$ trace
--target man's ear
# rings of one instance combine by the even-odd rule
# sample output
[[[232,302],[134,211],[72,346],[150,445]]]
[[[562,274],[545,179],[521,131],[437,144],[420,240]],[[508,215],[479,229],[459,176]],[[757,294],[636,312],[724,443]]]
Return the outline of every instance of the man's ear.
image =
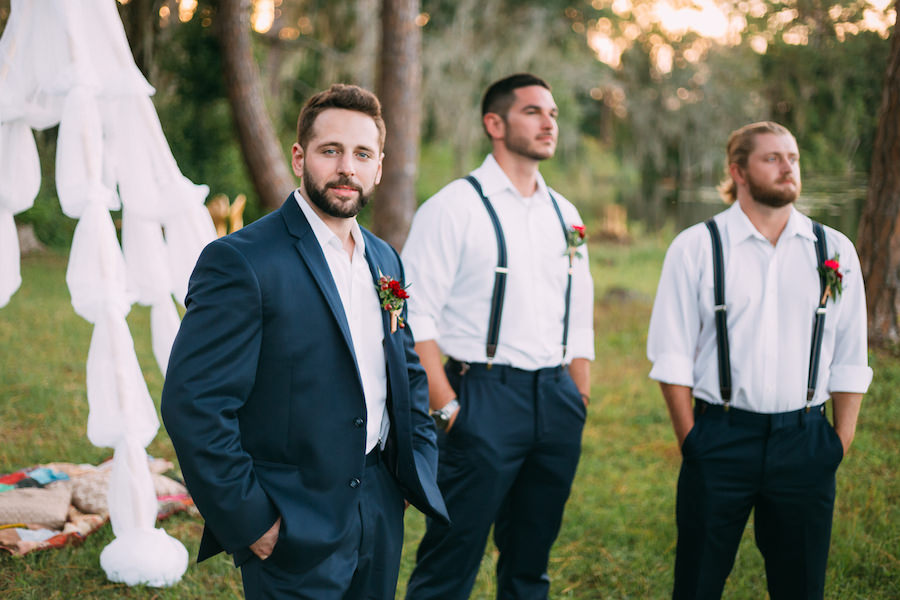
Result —
[[[382,152],[380,155],[375,180],[375,186],[379,184],[382,178],[383,172],[383,161],[385,154]]]
[[[502,139],[505,135],[505,128],[506,124],[503,118],[499,114],[488,112],[483,117],[483,123],[485,130],[492,140],[495,139]]]
[[[736,163],[731,163],[729,166],[729,173],[732,178],[736,184],[744,185],[746,181],[744,174],[744,170]]]
[[[303,168],[304,152],[299,143],[294,143],[292,147],[292,158],[291,162],[293,171],[297,177],[302,178]]]

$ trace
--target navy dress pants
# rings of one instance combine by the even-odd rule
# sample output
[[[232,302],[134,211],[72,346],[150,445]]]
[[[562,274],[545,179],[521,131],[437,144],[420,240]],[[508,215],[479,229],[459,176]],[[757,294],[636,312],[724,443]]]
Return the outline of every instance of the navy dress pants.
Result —
[[[682,445],[683,460],[678,485],[676,514],[678,531],[673,599],[719,599],[734,562],[737,549],[750,513],[754,511],[755,542],[764,558],[769,595],[772,600],[822,599],[824,595],[825,572],[830,542],[835,492],[835,472],[844,455],[841,441],[825,416],[823,407],[778,414],[759,414],[732,408],[725,412],[722,407],[698,401],[695,410],[696,422]]]
[[[447,505],[452,524],[448,527],[430,519],[417,553],[417,563],[408,584],[407,600],[457,600],[468,598],[476,578],[492,523],[499,556],[497,567],[497,599],[542,600],[548,598],[549,582],[547,571],[550,550],[560,528],[564,508],[577,467],[586,410],[576,386],[564,367],[527,371],[502,366],[466,365],[450,360],[445,369],[462,405],[450,433],[439,433],[439,455],[438,484]]]
[[[383,462],[377,459],[378,453],[369,454],[362,480],[357,523],[341,548],[311,570],[297,573],[289,572],[276,566],[271,560],[263,561],[254,555],[241,565],[244,592],[247,600],[394,600],[396,591],[403,536],[404,498],[393,477]],[[273,555],[279,551],[276,543]]]

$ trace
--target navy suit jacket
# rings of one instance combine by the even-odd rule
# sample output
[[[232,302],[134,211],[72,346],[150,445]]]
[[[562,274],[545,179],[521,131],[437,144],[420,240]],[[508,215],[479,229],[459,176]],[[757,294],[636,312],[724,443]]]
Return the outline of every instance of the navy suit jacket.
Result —
[[[282,516],[281,533],[271,560],[288,571],[304,571],[326,558],[349,532],[358,516],[359,486],[365,466],[366,406],[348,325],[338,293],[320,245],[292,193],[281,208],[233,234],[213,242],[204,249],[191,276],[184,317],[172,350],[162,397],[162,415],[189,490],[206,523],[198,558],[202,560],[223,550],[234,555],[236,565],[250,557],[249,547]],[[387,404],[391,427],[383,457],[406,499],[427,515],[447,522],[446,509],[436,483],[437,457],[436,434],[428,410],[427,379],[413,348],[414,341],[409,326],[390,333],[388,311],[382,311],[388,391]],[[386,243],[363,228],[366,257],[375,282],[379,271],[403,282],[403,270],[398,254]]]

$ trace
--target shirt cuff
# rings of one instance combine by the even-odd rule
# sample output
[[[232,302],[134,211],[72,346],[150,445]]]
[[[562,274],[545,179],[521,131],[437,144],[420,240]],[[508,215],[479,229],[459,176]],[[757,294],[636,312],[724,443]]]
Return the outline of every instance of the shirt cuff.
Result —
[[[427,340],[437,340],[438,336],[438,330],[435,321],[430,317],[420,314],[410,312],[407,319],[414,336],[416,342]]]
[[[658,357],[654,363],[649,376],[650,378],[663,383],[693,387],[693,360],[689,357],[677,354],[663,354]]]
[[[569,331],[567,343],[567,356],[569,359],[576,358],[584,358],[593,361],[595,357],[593,342],[593,330],[590,328],[574,328]]]
[[[833,365],[831,369],[829,387],[829,392],[866,393],[872,380],[873,372],[871,368],[867,366],[839,365]]]

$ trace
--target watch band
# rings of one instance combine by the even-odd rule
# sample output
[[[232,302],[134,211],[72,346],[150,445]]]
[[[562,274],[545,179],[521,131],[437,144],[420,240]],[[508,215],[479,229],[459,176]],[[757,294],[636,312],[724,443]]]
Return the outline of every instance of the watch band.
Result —
[[[459,410],[459,403],[457,398],[453,398],[442,407],[439,409],[432,411],[431,415],[435,422],[436,426],[443,430],[446,430],[452,417]]]

